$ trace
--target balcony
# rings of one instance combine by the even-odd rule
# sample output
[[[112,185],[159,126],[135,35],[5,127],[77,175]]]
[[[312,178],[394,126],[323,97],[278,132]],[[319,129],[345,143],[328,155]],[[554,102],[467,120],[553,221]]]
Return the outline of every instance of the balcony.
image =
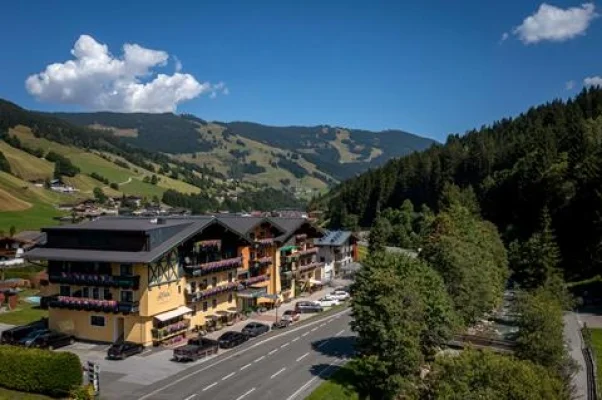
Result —
[[[139,308],[139,302],[125,302],[110,300],[100,300],[88,298],[67,296],[50,296],[46,301],[46,302],[50,308],[63,308],[72,310],[91,311],[110,313],[123,313],[125,314],[138,312]]]
[[[297,255],[303,257],[301,256],[313,255],[317,253],[318,251],[318,247],[317,247],[313,246],[315,247],[310,247],[300,251],[296,253]]]
[[[138,290],[140,278],[139,276],[123,276],[101,275],[91,274],[69,273],[63,273],[59,274],[55,274],[49,275],[48,283],[59,284],[64,284],[84,286],[88,286],[111,287]]]
[[[321,262],[314,262],[303,266],[299,266],[297,269],[297,272],[302,273],[300,272],[305,272],[316,268],[321,267],[325,264]]]
[[[190,320],[185,319],[185,320],[180,321],[162,328],[152,328],[151,332],[153,340],[159,341],[164,340],[176,336],[185,332],[190,328]]]
[[[262,275],[261,275],[254,277],[252,277],[241,282],[243,286],[248,286],[262,282],[270,280],[270,276],[266,274]]]
[[[254,263],[259,265],[260,266],[268,265],[269,264],[273,263],[273,260],[271,256],[263,256],[265,257],[255,258],[253,261]]]
[[[307,234],[299,234],[295,236],[296,241],[298,242],[303,241],[307,239]]]
[[[200,264],[184,266],[194,276],[201,276],[217,272],[224,271],[237,268],[242,265],[242,257],[236,257],[234,258],[225,259],[218,261],[216,261]]]
[[[255,239],[255,246],[258,247],[265,247],[273,245],[274,241],[274,238],[265,238],[261,239]]]
[[[238,282],[230,282],[229,284],[217,286],[212,288],[201,291],[197,291],[193,293],[187,293],[186,296],[188,302],[197,302],[216,295],[221,293],[228,292],[236,291],[240,285]]]
[[[196,243],[200,251],[206,252],[207,251],[215,251],[220,249],[221,247],[221,240],[204,240]]]

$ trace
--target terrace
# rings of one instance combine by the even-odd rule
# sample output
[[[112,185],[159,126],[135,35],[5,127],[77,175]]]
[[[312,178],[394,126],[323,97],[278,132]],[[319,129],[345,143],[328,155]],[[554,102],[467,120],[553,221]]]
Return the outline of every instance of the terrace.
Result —
[[[140,278],[139,276],[120,276],[91,274],[71,273],[62,272],[60,273],[51,273],[48,278],[48,282],[54,284],[67,284],[85,286],[89,286],[110,287],[128,289],[138,290],[139,286]]]
[[[232,269],[236,269],[242,265],[242,257],[233,257],[235,258],[230,258],[198,264],[185,265],[185,268],[188,273],[193,276],[201,276],[217,272],[224,271]]]
[[[111,300],[103,300],[88,298],[73,296],[61,296],[55,295],[46,298],[46,304],[51,308],[64,308],[72,310],[77,310],[88,311],[122,313],[126,314],[138,312],[139,308],[139,302],[127,302]]]
[[[221,293],[237,291],[240,285],[238,282],[231,282],[224,285],[220,285],[212,288],[199,291],[199,290],[191,293],[187,293],[187,302],[198,302],[203,300],[209,297],[217,295]]]

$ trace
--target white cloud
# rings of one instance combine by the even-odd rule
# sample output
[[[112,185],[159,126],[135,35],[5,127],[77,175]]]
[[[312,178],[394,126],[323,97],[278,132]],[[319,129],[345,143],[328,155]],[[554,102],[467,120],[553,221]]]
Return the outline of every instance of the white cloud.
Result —
[[[584,85],[587,86],[602,86],[602,77],[598,76],[593,76],[595,77],[586,77],[584,80]]]
[[[504,32],[501,37],[500,42],[500,43],[503,42],[509,38],[509,34],[506,32]]]
[[[170,55],[163,51],[147,49],[137,44],[124,44],[122,57],[115,57],[110,53],[107,45],[99,43],[89,35],[81,35],[72,49],[73,60],[48,65],[43,72],[29,76],[25,83],[27,91],[41,101],[78,105],[95,110],[108,110],[128,112],[174,112],[178,104],[206,93],[213,94],[225,88],[225,83],[213,84],[208,82],[200,83],[193,75],[181,73],[182,63],[174,57],[176,72],[172,75],[157,73],[155,69],[166,65]]]
[[[572,90],[575,86],[575,82],[574,80],[570,80],[565,83],[565,89],[568,90]]]
[[[578,7],[572,7],[564,9],[544,3],[542,3],[536,13],[524,19],[521,25],[514,28],[512,32],[515,35],[525,44],[533,44],[542,41],[562,42],[584,34],[590,24],[598,15],[595,11],[595,7],[593,3],[585,3]]]
[[[222,92],[223,95],[229,95],[230,92],[228,87],[225,87]]]

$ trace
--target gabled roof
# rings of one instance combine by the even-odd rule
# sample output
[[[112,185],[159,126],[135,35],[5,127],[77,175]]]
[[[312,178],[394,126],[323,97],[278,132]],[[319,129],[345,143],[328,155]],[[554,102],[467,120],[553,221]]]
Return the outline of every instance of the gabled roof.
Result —
[[[314,244],[317,246],[342,246],[352,235],[352,231],[345,231],[337,230],[335,231],[327,231],[325,235],[321,238],[315,241]]]

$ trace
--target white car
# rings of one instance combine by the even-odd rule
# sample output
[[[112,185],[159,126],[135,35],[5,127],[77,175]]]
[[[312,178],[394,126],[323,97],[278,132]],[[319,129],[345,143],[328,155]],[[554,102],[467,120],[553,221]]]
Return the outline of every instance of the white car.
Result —
[[[340,301],[336,298],[330,296],[326,296],[314,302],[322,307],[330,307],[335,306],[340,304]]]
[[[350,298],[350,294],[348,292],[341,290],[336,290],[332,292],[327,296],[338,299],[340,301],[344,301]]]

